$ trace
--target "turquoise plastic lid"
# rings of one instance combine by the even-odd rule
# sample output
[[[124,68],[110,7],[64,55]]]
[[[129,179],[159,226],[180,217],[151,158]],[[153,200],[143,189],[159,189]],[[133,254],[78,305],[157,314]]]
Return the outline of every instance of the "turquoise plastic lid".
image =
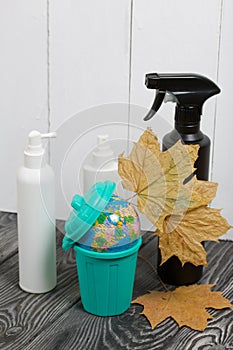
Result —
[[[98,182],[91,187],[85,194],[83,197],[77,194],[74,196],[71,204],[74,209],[71,213],[68,219],[65,224],[65,228],[66,234],[63,240],[62,246],[64,250],[67,250],[73,246],[92,226],[101,213],[108,203],[115,189],[116,185],[114,182],[108,181],[103,182]]]

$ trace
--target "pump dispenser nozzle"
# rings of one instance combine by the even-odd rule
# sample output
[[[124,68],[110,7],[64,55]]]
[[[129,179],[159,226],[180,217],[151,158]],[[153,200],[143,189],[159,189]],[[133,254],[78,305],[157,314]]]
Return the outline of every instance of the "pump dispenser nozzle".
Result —
[[[114,153],[110,146],[109,141],[109,137],[106,133],[105,135],[98,135],[97,138],[97,147],[93,153],[93,161],[96,167],[103,166],[104,163],[107,162],[112,161],[114,158]]]
[[[109,140],[109,136],[106,134],[102,135],[97,135],[97,146],[92,153],[92,158],[88,157],[83,167],[83,185],[84,192],[89,191],[87,190],[97,182],[102,182],[107,180],[111,180],[112,182],[119,183],[118,170],[118,163],[116,160],[113,149],[111,147]]]
[[[34,130],[29,133],[28,138],[28,143],[24,152],[24,156],[25,166],[29,167],[30,168],[40,168],[42,164],[42,160],[45,152],[45,150],[42,143],[42,139],[48,138],[52,138],[56,137],[56,132],[45,133],[43,134],[36,130]]]
[[[25,150],[26,152],[32,154],[30,155],[37,154],[43,152],[43,148],[41,139],[47,138],[51,138],[56,137],[56,132],[46,133],[42,134],[38,131],[36,130],[34,130],[30,132],[28,136],[28,142],[26,150]]]
[[[168,73],[164,74],[150,73],[146,75],[145,83],[148,89],[156,89],[156,94],[154,102],[150,110],[143,120],[150,120],[160,107],[167,93],[172,95],[177,104],[176,111],[175,120],[187,124],[185,123],[199,122],[202,114],[202,107],[205,101],[212,96],[220,93],[219,87],[209,79],[203,76],[196,74],[183,73],[171,74]]]

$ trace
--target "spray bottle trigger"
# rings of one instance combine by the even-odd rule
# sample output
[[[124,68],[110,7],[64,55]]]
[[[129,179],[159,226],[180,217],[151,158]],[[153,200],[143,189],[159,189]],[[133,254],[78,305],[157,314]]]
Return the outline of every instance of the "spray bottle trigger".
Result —
[[[150,120],[155,114],[159,109],[164,99],[166,92],[161,92],[160,90],[156,90],[156,94],[154,102],[151,108],[148,113],[144,118],[145,121]]]

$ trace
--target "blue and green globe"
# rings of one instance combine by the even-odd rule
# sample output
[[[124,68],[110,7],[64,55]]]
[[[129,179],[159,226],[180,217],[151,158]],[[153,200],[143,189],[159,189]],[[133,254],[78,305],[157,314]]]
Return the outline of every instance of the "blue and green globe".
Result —
[[[78,245],[86,249],[99,252],[119,251],[127,249],[133,246],[138,240],[140,236],[140,223],[138,215],[132,204],[122,199],[118,195],[113,195],[105,208],[89,231],[78,241]]]

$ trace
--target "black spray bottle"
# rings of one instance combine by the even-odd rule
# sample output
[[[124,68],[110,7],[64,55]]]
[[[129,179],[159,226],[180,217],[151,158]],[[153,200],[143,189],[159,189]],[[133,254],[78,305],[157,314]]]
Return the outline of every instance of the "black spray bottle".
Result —
[[[152,118],[159,109],[164,99],[171,101],[176,103],[175,116],[175,129],[163,137],[162,148],[163,152],[173,146],[180,138],[186,144],[197,144],[200,146],[197,160],[195,164],[196,170],[195,174],[199,180],[208,180],[209,168],[210,142],[209,137],[203,134],[200,129],[200,121],[202,113],[202,108],[205,101],[212,96],[220,93],[219,87],[209,79],[203,76],[195,74],[162,74],[152,73],[146,75],[145,83],[148,89],[156,89],[156,94],[154,102],[149,112],[144,119],[146,121]],[[172,257],[160,266],[161,259],[161,255],[159,250],[158,268],[158,272],[163,281],[170,284],[179,285],[188,285],[196,282],[202,277],[202,266],[195,266],[190,263],[186,263],[183,267],[176,256]]]

